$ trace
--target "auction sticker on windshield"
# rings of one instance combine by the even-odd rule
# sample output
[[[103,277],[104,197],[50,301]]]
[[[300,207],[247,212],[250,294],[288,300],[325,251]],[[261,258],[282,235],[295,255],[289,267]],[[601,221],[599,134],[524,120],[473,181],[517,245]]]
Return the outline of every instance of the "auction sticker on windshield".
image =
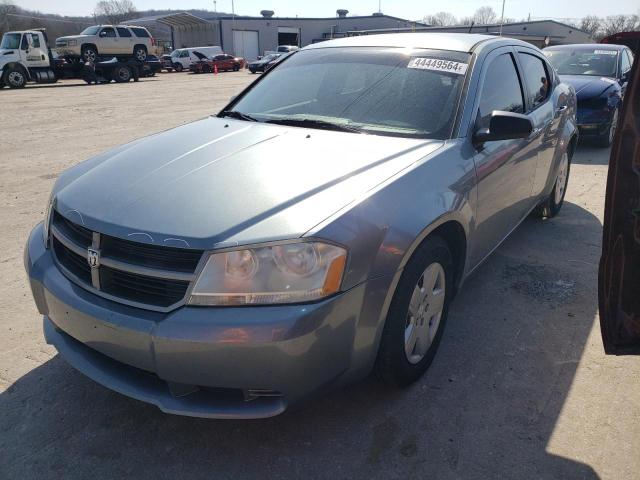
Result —
[[[407,67],[408,68],[430,70],[446,72],[461,75],[465,75],[468,65],[469,64],[444,59],[417,57],[415,58],[411,58]]]
[[[617,55],[617,51],[613,50],[595,50],[594,53],[596,55]]]

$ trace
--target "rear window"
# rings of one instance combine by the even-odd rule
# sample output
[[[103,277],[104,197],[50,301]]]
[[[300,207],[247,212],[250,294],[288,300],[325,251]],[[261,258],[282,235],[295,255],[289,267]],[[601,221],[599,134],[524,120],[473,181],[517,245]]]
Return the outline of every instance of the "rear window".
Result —
[[[149,38],[150,36],[149,32],[146,29],[138,27],[132,27],[131,30],[135,35],[136,37],[145,38]]]

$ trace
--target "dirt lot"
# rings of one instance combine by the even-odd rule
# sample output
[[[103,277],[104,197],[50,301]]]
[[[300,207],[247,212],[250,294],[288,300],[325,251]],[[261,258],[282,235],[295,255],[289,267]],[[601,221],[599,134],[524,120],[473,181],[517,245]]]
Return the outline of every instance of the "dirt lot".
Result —
[[[558,218],[547,221],[527,220],[474,276],[456,300],[438,357],[426,377],[407,391],[389,391],[371,380],[310,402],[303,409],[264,421],[238,422],[201,420],[164,415],[154,407],[121,396],[97,385],[69,367],[43,339],[40,318],[31,299],[22,265],[22,250],[30,228],[41,219],[48,194],[59,171],[107,148],[213,113],[254,78],[246,72],[217,75],[166,74],[134,84],[87,87],[75,82],[0,92],[2,131],[0,146],[0,279],[0,461],[0,478],[108,478],[124,475],[140,478],[234,478],[259,477],[362,478],[596,478],[623,479],[640,478],[640,358],[604,356],[598,326],[596,286],[608,152],[582,145],[574,158],[566,204]]]

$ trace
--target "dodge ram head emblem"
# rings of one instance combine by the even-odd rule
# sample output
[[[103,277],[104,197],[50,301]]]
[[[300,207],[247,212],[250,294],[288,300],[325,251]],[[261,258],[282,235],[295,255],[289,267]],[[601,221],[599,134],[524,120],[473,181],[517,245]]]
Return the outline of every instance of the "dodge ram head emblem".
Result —
[[[98,268],[100,265],[100,251],[89,247],[87,251],[87,261],[88,263],[91,268]]]

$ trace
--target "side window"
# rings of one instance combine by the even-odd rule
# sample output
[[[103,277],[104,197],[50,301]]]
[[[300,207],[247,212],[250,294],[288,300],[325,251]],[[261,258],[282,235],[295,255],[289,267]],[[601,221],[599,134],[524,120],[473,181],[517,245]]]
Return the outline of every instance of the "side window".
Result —
[[[480,122],[479,126],[484,128],[488,127],[491,113],[495,110],[519,113],[524,113],[524,106],[522,90],[513,58],[511,54],[507,53],[499,56],[492,61],[488,68],[484,81],[480,98],[479,108]]]
[[[633,51],[627,50],[627,54],[629,58],[629,62],[631,66],[633,65],[634,61],[634,56],[632,52]]]
[[[99,35],[101,37],[107,37],[111,38],[112,37],[116,37],[116,34],[114,29],[110,27],[106,27],[102,29]]]
[[[621,72],[623,75],[628,72],[631,68],[631,63],[626,50],[622,50],[624,51],[621,51]]]
[[[33,48],[40,48],[40,40],[38,35],[36,34],[31,34],[32,44]]]
[[[550,92],[550,79],[543,60],[533,55],[520,52],[518,56],[522,66],[523,72],[522,71],[526,86],[526,93],[530,103],[531,109],[535,109],[546,100]]]
[[[27,50],[29,49],[29,45],[28,41],[27,34],[25,34],[22,36],[21,45],[21,49],[23,50]]]
[[[185,58],[190,56],[189,52],[186,50],[185,50],[181,52],[180,56],[181,58]]]
[[[121,27],[116,27],[116,29],[118,33],[119,36],[123,38],[127,38],[132,36],[130,32],[127,28]]]

